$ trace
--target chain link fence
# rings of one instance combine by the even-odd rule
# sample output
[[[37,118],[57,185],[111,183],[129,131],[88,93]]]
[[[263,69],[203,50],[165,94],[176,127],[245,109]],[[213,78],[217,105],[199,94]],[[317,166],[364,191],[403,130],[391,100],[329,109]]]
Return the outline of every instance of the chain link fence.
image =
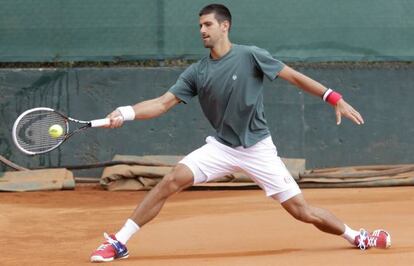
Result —
[[[2,0],[0,12],[0,62],[59,62],[82,61],[125,61],[138,60],[197,59],[206,54],[201,44],[198,31],[198,12],[209,1],[193,0],[68,0],[48,0],[36,1],[14,0]],[[232,41],[237,43],[252,44],[268,49],[274,56],[286,61],[407,61],[414,59],[414,1],[394,0],[361,1],[357,0],[342,1],[320,0],[307,1],[301,0],[259,0],[253,1],[243,0],[221,1],[229,7],[233,14]]]

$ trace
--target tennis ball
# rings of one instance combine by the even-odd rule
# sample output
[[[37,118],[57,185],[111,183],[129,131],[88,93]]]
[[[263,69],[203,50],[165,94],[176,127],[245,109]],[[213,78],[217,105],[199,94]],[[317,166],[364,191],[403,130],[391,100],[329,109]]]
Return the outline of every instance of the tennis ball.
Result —
[[[63,129],[62,126],[58,125],[59,124],[56,124],[52,125],[49,129],[49,134],[52,138],[56,138],[60,137],[63,133]]]

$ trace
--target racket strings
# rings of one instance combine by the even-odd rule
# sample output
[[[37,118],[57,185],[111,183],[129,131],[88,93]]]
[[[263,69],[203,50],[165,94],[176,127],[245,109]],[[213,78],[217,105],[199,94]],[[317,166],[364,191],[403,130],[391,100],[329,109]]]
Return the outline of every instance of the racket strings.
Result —
[[[53,148],[63,142],[67,133],[67,122],[65,118],[58,114],[52,111],[43,110],[39,110],[28,114],[21,118],[17,127],[16,134],[16,138],[19,145],[24,149],[31,152],[37,153],[46,151]],[[63,131],[61,136],[55,138],[49,135],[49,128],[53,125],[58,125],[62,127]]]

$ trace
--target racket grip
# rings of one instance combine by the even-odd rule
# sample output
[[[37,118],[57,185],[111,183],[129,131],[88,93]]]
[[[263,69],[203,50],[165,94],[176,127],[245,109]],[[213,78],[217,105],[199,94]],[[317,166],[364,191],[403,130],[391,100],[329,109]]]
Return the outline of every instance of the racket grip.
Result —
[[[106,118],[102,119],[93,120],[89,123],[91,123],[91,127],[101,127],[110,125],[110,120],[109,118]]]

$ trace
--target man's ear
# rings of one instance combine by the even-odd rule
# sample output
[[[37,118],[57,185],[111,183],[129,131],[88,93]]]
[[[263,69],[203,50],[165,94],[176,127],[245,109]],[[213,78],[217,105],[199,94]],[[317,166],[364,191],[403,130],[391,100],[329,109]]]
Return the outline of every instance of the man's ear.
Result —
[[[224,31],[230,32],[229,31],[230,24],[229,21],[225,20],[221,23],[222,29]]]

